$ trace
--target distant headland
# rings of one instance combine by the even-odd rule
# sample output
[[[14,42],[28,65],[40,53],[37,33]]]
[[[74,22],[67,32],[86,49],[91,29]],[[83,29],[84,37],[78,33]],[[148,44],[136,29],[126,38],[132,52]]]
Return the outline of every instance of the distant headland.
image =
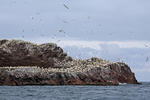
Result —
[[[127,64],[120,62],[113,62],[99,58],[95,57],[93,57],[89,59],[81,60],[83,59],[74,59],[66,54],[62,48],[53,43],[35,44],[26,41],[20,40],[10,40],[2,39],[4,40],[0,40],[0,85],[14,85],[12,86],[21,85],[118,85],[121,83],[134,84],[138,84],[138,83],[133,72],[132,72],[130,68]]]

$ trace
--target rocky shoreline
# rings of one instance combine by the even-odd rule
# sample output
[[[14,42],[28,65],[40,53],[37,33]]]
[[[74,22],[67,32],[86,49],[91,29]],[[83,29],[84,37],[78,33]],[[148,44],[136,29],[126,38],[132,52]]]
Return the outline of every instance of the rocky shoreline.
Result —
[[[137,84],[138,84],[134,74],[131,70],[127,64],[119,62],[113,62],[94,57],[89,59],[84,60],[78,59],[73,59],[63,52],[63,49],[62,49],[55,44],[51,43],[41,44],[39,45],[24,41],[20,40],[0,40],[0,85],[14,85],[12,86],[21,85],[119,85],[120,83]]]

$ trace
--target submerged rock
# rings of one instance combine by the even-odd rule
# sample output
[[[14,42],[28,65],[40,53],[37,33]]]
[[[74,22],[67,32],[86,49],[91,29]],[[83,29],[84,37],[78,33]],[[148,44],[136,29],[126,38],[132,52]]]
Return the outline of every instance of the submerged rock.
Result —
[[[29,42],[25,42],[20,40],[0,40],[0,65],[4,67],[0,67],[0,85],[119,85],[119,83],[125,83],[136,84],[138,83],[136,79],[134,74],[129,67],[129,66],[124,63],[118,62],[112,62],[98,58],[94,57],[90,59],[84,60],[80,60],[82,59],[75,60],[70,57],[65,53],[64,53],[62,49],[55,44],[51,43],[41,44],[42,45],[33,44]]]

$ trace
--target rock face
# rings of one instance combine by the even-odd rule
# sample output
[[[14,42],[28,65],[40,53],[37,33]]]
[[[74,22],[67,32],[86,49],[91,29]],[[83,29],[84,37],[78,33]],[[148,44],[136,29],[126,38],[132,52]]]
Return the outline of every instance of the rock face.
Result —
[[[0,65],[3,67],[0,67],[0,85],[117,85],[120,83],[125,83],[136,84],[138,83],[134,75],[130,69],[129,66],[124,63],[118,62],[112,62],[98,58],[93,57],[93,58],[85,60],[75,60],[70,57],[68,57],[66,53],[64,53],[62,49],[55,44],[49,43],[45,44],[37,45],[31,43],[18,40],[0,40]],[[5,67],[7,66],[13,66],[11,67]]]
[[[19,40],[0,40],[0,66],[32,66],[49,67],[58,67],[63,66],[59,63],[62,62],[68,58],[69,58],[66,53],[63,52],[63,49],[62,49],[55,44],[53,43],[48,43],[39,45],[28,42],[23,41]],[[71,60],[70,58],[69,60]]]

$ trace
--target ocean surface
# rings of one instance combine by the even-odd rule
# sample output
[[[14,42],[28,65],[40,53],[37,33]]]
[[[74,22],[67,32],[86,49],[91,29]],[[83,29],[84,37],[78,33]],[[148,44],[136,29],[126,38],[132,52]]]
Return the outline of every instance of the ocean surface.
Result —
[[[0,100],[150,100],[150,83],[143,82],[142,85],[132,85],[126,84],[118,86],[0,86]]]

